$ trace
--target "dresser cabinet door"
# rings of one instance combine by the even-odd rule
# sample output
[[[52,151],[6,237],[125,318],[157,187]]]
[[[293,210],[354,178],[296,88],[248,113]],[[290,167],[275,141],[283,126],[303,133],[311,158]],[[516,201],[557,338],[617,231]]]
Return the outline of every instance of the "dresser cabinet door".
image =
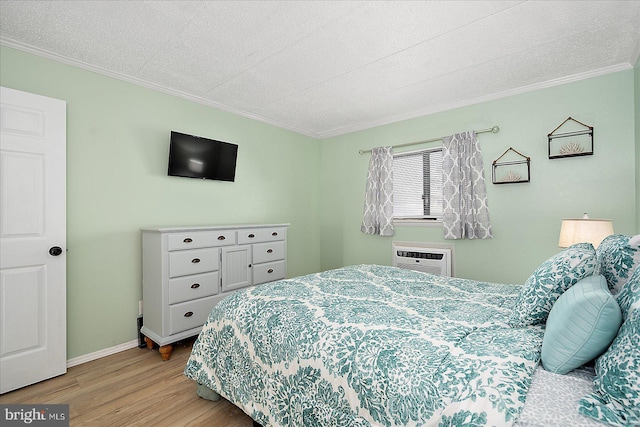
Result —
[[[251,246],[238,246],[236,247],[222,248],[222,292],[235,290],[252,285],[252,265]]]

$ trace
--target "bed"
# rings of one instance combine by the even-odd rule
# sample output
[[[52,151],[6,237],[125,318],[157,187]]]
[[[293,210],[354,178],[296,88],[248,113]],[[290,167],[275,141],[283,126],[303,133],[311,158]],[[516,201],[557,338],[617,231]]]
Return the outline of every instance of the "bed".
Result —
[[[587,409],[580,414],[575,407],[588,395],[600,396],[594,386],[595,367],[579,367],[564,375],[549,373],[540,366],[547,316],[560,296],[571,286],[602,271],[592,245],[581,244],[566,250],[544,262],[523,286],[492,283],[430,275],[425,273],[379,265],[358,265],[265,284],[231,295],[214,308],[193,347],[184,374],[198,383],[200,396],[223,397],[239,407],[261,426],[502,426],[601,425]],[[627,418],[633,421],[633,405]]]

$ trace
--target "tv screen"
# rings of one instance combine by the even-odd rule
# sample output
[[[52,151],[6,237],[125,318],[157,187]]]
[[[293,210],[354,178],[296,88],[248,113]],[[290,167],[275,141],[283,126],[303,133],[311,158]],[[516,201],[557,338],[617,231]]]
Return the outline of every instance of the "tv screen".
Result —
[[[171,131],[168,171],[167,175],[211,180],[234,181],[238,146],[234,144]]]

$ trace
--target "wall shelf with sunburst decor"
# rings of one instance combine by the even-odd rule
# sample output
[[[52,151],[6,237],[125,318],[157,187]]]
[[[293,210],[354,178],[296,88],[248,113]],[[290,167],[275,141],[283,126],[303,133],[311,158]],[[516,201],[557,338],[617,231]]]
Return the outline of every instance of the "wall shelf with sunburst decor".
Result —
[[[549,159],[593,155],[593,146],[594,148],[593,138],[594,128],[570,117],[569,117],[548,135],[548,155]],[[561,133],[555,133],[563,127],[565,131]]]
[[[521,183],[530,181],[530,157],[524,155],[511,147],[493,162],[492,183],[496,184]]]

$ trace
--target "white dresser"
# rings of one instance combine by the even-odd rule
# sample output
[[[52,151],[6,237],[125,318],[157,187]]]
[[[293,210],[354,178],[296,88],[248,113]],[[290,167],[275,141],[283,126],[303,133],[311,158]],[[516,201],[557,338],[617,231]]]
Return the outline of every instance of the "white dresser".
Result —
[[[172,349],[172,343],[198,334],[212,308],[225,297],[242,288],[284,278],[286,274],[286,235],[288,224],[270,224],[264,225],[161,228],[142,228],[143,270],[143,325],[141,332],[150,348],[157,343],[163,360],[169,360]]]

